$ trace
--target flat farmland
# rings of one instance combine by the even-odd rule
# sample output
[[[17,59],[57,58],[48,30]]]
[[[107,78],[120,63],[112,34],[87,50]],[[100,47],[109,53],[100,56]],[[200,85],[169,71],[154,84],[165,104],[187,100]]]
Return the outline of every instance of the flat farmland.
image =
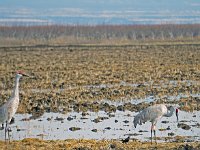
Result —
[[[20,83],[20,104],[17,113],[22,115],[27,113],[33,115],[32,119],[37,119],[47,113],[53,113],[68,114],[76,112],[89,117],[89,112],[103,112],[110,114],[108,118],[113,118],[112,114],[129,111],[128,116],[143,109],[148,106],[157,103],[173,104],[179,106],[180,110],[194,116],[193,112],[196,112],[196,117],[198,121],[200,106],[200,44],[176,43],[156,43],[152,44],[116,45],[64,45],[60,46],[50,45],[22,46],[8,46],[0,48],[0,100],[2,105],[10,96],[14,81],[14,75],[17,70],[24,70],[30,74],[33,78],[23,78]],[[157,145],[152,145],[148,142],[142,142],[137,140],[137,136],[133,138],[128,144],[122,144],[119,138],[106,140],[99,138],[97,140],[77,137],[72,140],[41,140],[32,138],[16,141],[15,140],[19,138],[14,138],[10,145],[0,143],[1,149],[8,149],[14,147],[19,149],[26,148],[32,149],[37,148],[51,148],[56,146],[56,148],[77,149],[109,149],[112,147],[115,149],[132,149],[134,146],[137,150],[141,148],[147,149],[152,148],[164,149],[168,143],[169,149],[184,148],[185,146],[184,142],[190,136],[182,136],[177,133],[173,138],[169,137],[160,137],[161,142],[172,138],[176,142],[162,142]],[[197,136],[197,140],[193,140],[188,146],[199,149],[199,136]],[[197,122],[194,127],[199,131]],[[100,132],[97,128],[97,135]],[[123,137],[128,136],[123,133]]]
[[[0,76],[1,80],[0,88],[2,101],[8,97],[13,86],[13,77],[16,70],[24,70],[30,73],[34,78],[22,80],[20,87],[21,91],[20,95],[22,100],[18,111],[22,113],[28,112],[29,113],[33,112],[33,109],[39,109],[45,111],[61,111],[57,108],[62,106],[62,111],[68,111],[68,107],[77,103],[80,104],[79,108],[88,110],[87,105],[97,102],[100,103],[106,100],[111,101],[128,101],[135,99],[143,99],[149,96],[154,95],[160,101],[168,102],[165,96],[177,96],[181,94],[186,96],[195,103],[199,102],[198,97],[192,96],[199,93],[200,86],[199,82],[200,74],[200,45],[176,45],[136,45],[114,46],[57,46],[41,46],[19,47],[4,47],[0,48],[0,64],[1,72]],[[183,109],[197,109],[200,107],[187,106],[183,105]],[[180,98],[179,101],[184,102],[185,98]]]

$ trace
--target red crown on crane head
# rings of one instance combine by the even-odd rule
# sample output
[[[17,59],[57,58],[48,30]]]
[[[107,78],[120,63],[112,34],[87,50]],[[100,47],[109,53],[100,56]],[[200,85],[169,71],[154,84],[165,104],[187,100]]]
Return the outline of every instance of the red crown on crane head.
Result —
[[[23,74],[25,73],[21,70],[16,71],[17,74]]]

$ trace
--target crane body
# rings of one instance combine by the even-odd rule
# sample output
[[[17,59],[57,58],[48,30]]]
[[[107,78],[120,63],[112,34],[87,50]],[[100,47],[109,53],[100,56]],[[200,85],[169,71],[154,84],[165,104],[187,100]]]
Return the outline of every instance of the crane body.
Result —
[[[6,141],[7,132],[8,134],[8,138],[10,137],[9,134],[9,124],[12,118],[15,114],[17,110],[19,103],[19,81],[22,76],[29,76],[21,71],[18,71],[16,74],[15,81],[15,85],[11,96],[7,102],[0,107],[0,124],[2,124],[6,123],[5,130],[5,139]]]
[[[172,116],[175,109],[171,106],[167,107],[166,105],[162,104],[157,104],[152,106],[151,106],[147,108],[146,108],[140,112],[140,113],[136,115],[133,122],[134,122],[134,126],[136,129],[137,124],[141,125],[146,122],[149,121],[151,122],[151,144],[152,142],[152,134],[154,131],[155,142],[156,140],[156,129],[155,129],[157,121],[161,119],[163,116],[166,117],[170,117]]]

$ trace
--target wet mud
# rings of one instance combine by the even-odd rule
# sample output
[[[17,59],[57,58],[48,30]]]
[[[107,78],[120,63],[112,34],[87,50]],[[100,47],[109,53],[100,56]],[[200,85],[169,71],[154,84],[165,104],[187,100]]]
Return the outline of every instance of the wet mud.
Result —
[[[14,75],[16,70],[24,70],[36,78],[25,78],[21,80],[20,87],[20,104],[13,126],[13,139],[10,145],[0,142],[0,149],[8,149],[12,147],[19,149],[27,148],[34,149],[38,148],[43,149],[50,148],[54,145],[59,149],[134,149],[138,149],[142,148],[147,149],[163,148],[168,149],[183,149],[188,146],[195,149],[199,148],[199,135],[200,87],[199,77],[200,67],[200,45],[159,45],[141,46],[76,46],[52,47],[48,46],[40,47],[0,47],[0,81],[0,103],[3,104],[10,96],[14,81]],[[132,119],[137,112],[156,103],[163,103],[172,105],[179,108],[183,112],[189,114],[189,118],[185,119],[182,118],[178,124],[169,120],[161,120],[157,131],[163,134],[156,137],[162,142],[155,146],[150,145],[149,140],[149,128],[146,126],[137,130],[133,130],[132,125]],[[68,137],[53,139],[48,132],[40,131],[42,125],[38,128],[39,133],[35,134],[34,128],[27,128],[28,122],[35,121],[42,123],[47,122],[51,122],[58,123],[54,130],[60,130],[64,128],[67,133],[72,133],[73,140]],[[104,137],[88,139],[85,137],[87,133],[80,134],[85,130],[83,125],[71,125],[69,124],[76,121],[94,124],[91,128],[87,128],[88,134],[104,135]],[[112,121],[114,125],[118,124],[120,127],[114,130],[111,125],[102,126],[107,121]],[[130,135],[131,137],[130,143],[122,144],[121,140]],[[106,139],[104,133],[114,133],[120,134]],[[97,115],[91,119],[91,113],[100,113],[101,111],[107,115]],[[46,116],[47,113],[51,114],[56,113],[60,114],[56,116]],[[29,117],[22,117],[20,122],[18,116],[21,114]],[[117,118],[121,112],[123,119]],[[29,131],[25,136],[20,134]],[[79,114],[75,118],[72,113]],[[98,128],[98,124],[103,127],[103,129]],[[25,123],[22,125],[17,125],[17,123]],[[122,114],[127,112],[129,114]]]

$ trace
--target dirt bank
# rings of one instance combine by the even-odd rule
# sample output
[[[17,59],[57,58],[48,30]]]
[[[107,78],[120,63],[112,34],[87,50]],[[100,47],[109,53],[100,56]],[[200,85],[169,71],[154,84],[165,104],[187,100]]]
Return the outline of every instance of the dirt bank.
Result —
[[[59,141],[61,140],[53,141],[45,141],[37,139],[25,139],[21,141],[14,141],[10,143],[6,143],[2,141],[0,143],[0,149],[5,150],[11,149],[19,150],[26,149],[33,150],[37,149],[38,150],[44,150],[49,149],[49,150],[53,149],[72,150],[108,150],[113,149],[118,150],[147,149],[152,149],[169,150],[173,149],[174,150],[183,150],[187,148],[190,149],[200,149],[200,144],[199,142],[187,143],[159,143],[157,144],[153,143],[152,145],[148,142],[144,143],[135,141],[131,141],[127,143],[123,144],[121,141],[109,140],[102,140],[98,141],[94,140],[71,140]]]

